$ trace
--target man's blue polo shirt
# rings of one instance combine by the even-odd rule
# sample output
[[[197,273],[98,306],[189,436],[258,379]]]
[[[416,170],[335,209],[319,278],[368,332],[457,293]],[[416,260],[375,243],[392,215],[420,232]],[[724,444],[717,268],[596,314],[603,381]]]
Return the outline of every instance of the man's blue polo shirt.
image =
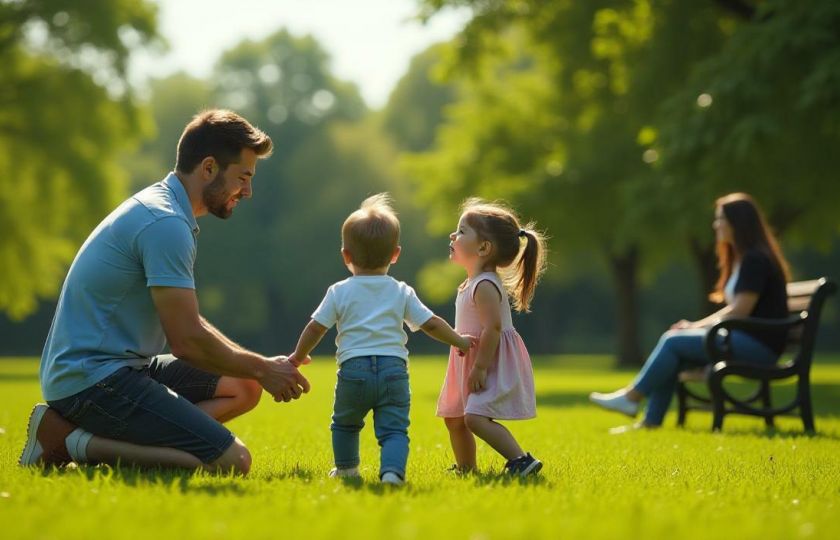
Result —
[[[174,173],[170,173],[165,179],[143,190],[124,202],[100,223],[83,244],[71,266],[61,292],[56,311],[41,359],[40,378],[44,398],[49,401],[66,398],[93,385],[124,366],[142,367],[148,364],[150,358],[163,352],[167,342],[148,287],[159,286],[195,289],[193,269],[196,254],[198,229],[186,190]]]

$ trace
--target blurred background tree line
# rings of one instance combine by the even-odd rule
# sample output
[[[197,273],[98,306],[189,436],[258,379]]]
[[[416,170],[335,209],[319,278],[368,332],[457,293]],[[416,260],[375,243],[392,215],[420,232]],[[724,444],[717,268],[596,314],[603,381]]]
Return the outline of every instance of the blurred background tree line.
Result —
[[[259,164],[254,196],[227,221],[202,219],[196,273],[202,313],[235,339],[262,352],[287,352],[329,284],[347,275],[338,255],[340,223],[367,195],[388,190],[403,222],[403,255],[391,274],[416,286],[424,300],[449,318],[460,271],[447,263],[447,234],[457,223],[459,203],[468,195],[505,199],[551,235],[550,270],[537,293],[532,314],[517,317],[516,324],[534,353],[614,352],[620,365],[638,364],[659,333],[677,318],[696,318],[714,308],[705,299],[716,276],[712,224],[714,198],[731,191],[749,191],[762,203],[792,262],[797,280],[832,274],[840,261],[836,148],[840,142],[840,5],[835,0],[589,0],[419,0],[418,15],[422,20],[449,6],[468,6],[474,15],[457,38],[417,54],[382,110],[369,110],[355,85],[331,75],[329,55],[313,38],[281,30],[259,41],[244,41],[227,51],[206,80],[180,74],[154,81],[143,100],[126,81],[126,61],[132,50],[158,44],[155,7],[144,0],[75,1],[0,1],[0,231],[0,354],[39,354],[69,262],[92,227],[124,197],[162,178],[174,165],[176,142],[185,123],[202,107],[233,108],[266,131],[276,143],[273,157]],[[821,347],[840,349],[835,305],[826,311]],[[414,337],[412,350],[442,352],[425,337]],[[333,354],[327,342],[316,352]]]

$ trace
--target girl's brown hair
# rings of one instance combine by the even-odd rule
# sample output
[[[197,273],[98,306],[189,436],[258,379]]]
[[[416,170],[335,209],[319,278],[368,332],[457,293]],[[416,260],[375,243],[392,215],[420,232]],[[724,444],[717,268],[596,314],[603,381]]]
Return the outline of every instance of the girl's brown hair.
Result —
[[[476,232],[480,240],[491,242],[493,247],[488,265],[500,268],[506,268],[516,263],[514,270],[502,272],[503,282],[506,289],[513,299],[513,307],[520,312],[528,312],[536,286],[546,267],[546,238],[543,233],[535,229],[536,224],[529,223],[523,227],[514,211],[501,202],[487,202],[478,198],[470,198],[464,202],[461,209],[464,219]]]
[[[714,290],[710,295],[710,300],[721,303],[724,299],[724,288],[732,273],[735,258],[740,259],[747,251],[756,250],[767,256],[786,281],[790,281],[791,277],[789,266],[774,235],[757,203],[747,193],[733,193],[722,197],[716,201],[716,207],[720,207],[723,214],[732,229],[734,245],[719,241],[716,247],[720,274]]]

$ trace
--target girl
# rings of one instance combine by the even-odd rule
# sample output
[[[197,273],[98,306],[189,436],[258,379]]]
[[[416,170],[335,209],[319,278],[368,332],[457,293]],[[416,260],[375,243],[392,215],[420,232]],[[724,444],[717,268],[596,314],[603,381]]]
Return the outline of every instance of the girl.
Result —
[[[446,376],[438,402],[437,415],[444,418],[459,471],[473,471],[476,467],[476,448],[474,434],[485,441],[507,460],[506,473],[525,477],[539,472],[543,464],[523,450],[508,430],[496,421],[534,418],[536,405],[532,368],[524,343],[512,324],[508,292],[517,311],[527,312],[538,280],[545,268],[545,238],[530,224],[523,229],[514,213],[503,205],[470,198],[464,203],[457,230],[450,235],[450,259],[466,270],[467,280],[459,287],[456,303],[456,332],[480,336],[479,343],[462,358],[455,349],[451,349]],[[509,270],[500,277],[499,269]]]
[[[611,433],[621,433],[632,429],[657,427],[661,425],[676,387],[679,372],[687,366],[708,364],[711,360],[706,355],[704,345],[708,329],[723,319],[736,317],[784,318],[788,315],[786,283],[791,278],[788,264],[759,207],[748,194],[732,193],[717,200],[713,226],[715,230],[720,274],[716,287],[710,297],[714,302],[726,302],[724,307],[706,318],[693,322],[682,320],[672,325],[671,330],[665,333],[633,382],[627,387],[608,394],[595,392],[590,394],[590,400],[599,406],[635,417],[643,399],[647,398],[647,408],[642,422],[612,429]],[[735,330],[730,337],[731,357],[737,361],[768,365],[775,364],[785,347],[786,333]]]

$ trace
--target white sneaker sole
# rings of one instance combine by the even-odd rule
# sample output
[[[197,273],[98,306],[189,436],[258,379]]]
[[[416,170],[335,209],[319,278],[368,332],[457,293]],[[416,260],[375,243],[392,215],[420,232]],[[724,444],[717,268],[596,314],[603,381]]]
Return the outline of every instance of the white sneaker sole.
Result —
[[[528,467],[519,473],[519,477],[526,477],[530,475],[535,475],[543,468],[543,463],[535,459]]]
[[[29,466],[37,464],[37,460],[40,455],[36,456],[40,447],[37,438],[37,430],[44,415],[48,411],[48,406],[44,404],[37,404],[33,409],[29,421],[27,431],[27,438],[25,446],[19,459],[19,466]]]

